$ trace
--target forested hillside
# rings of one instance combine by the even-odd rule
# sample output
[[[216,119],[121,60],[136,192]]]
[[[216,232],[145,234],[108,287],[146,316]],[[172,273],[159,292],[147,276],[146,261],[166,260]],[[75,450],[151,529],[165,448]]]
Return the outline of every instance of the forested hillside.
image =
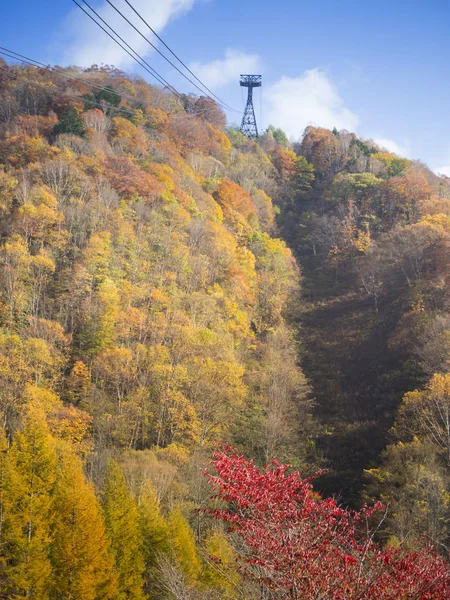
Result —
[[[444,555],[449,541],[450,355],[447,280],[450,221],[450,183],[420,164],[395,156],[349,133],[308,128],[302,141],[292,146],[282,131],[270,127],[256,143],[226,125],[225,116],[209,97],[176,96],[111,67],[40,69],[0,62],[0,592],[0,598],[72,599],[374,598],[444,598],[450,595],[450,572],[445,561],[427,546],[431,541]],[[381,504],[355,512],[339,506],[381,501],[395,504],[386,514]],[[323,468],[313,482],[287,470],[278,460],[301,470],[303,477]],[[328,570],[315,571],[316,562],[328,561]]]
[[[323,492],[338,494],[346,502],[358,505],[363,498],[381,499],[394,504],[384,533],[401,543],[424,536],[447,549],[449,506],[449,358],[448,273],[450,221],[450,179],[434,175],[424,164],[395,156],[349,133],[309,128],[294,150],[315,168],[311,186],[283,204],[280,222],[285,237],[304,268],[303,288],[305,299],[296,316],[302,324],[301,337],[305,350],[304,368],[313,388],[317,403],[316,414],[323,427],[316,441],[331,467],[318,484]]]
[[[0,180],[1,200],[1,406],[5,453],[3,553],[4,577],[1,582],[7,593],[43,598],[69,584],[70,561],[82,560],[72,554],[87,526],[81,521],[72,529],[69,513],[87,506],[94,522],[104,510],[104,522],[91,529],[92,539],[84,540],[83,566],[70,594],[56,597],[98,598],[88,579],[99,579],[94,585],[117,587],[117,598],[139,598],[143,592],[165,596],[177,579],[222,590],[220,576],[201,563],[187,519],[205,548],[231,562],[229,543],[194,512],[211,496],[202,472],[210,460],[213,441],[228,441],[263,463],[276,457],[302,465],[311,447],[310,393],[297,359],[294,337],[283,317],[288,300],[299,297],[299,270],[286,244],[274,235],[274,208],[267,192],[278,187],[275,168],[260,148],[236,132],[234,143],[223,132],[225,120],[220,110],[207,98],[187,98],[184,107],[171,95],[113,69],[67,70],[76,80],[32,68],[7,67],[3,62],[0,78],[1,100]],[[153,577],[158,550],[168,555],[163,577]],[[84,463],[87,477],[96,487],[97,499],[82,472],[76,453]],[[30,548],[24,523],[35,531]],[[115,561],[107,557],[106,538]],[[38,467],[39,481],[29,482]],[[146,522],[141,530],[138,516]]]

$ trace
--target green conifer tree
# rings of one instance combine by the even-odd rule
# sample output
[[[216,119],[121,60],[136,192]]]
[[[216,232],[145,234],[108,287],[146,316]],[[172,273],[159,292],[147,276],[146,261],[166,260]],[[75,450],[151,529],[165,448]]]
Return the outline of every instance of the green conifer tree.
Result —
[[[58,123],[54,126],[53,130],[53,134],[56,135],[66,133],[82,136],[84,135],[84,128],[83,123],[80,118],[75,108],[71,104],[64,109],[64,110],[60,116]]]
[[[96,98],[99,103],[103,101],[108,104],[114,106],[118,106],[121,100],[121,96],[117,93],[111,85],[107,85],[100,91],[96,94]]]

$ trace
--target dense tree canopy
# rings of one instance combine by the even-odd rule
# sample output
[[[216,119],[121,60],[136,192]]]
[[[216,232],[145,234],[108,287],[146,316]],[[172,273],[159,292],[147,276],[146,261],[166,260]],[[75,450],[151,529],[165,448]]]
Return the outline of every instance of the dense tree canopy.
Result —
[[[317,597],[354,598],[398,598],[409,587],[418,599],[443,598],[448,593],[447,564],[421,541],[432,542],[444,556],[448,547],[449,484],[448,377],[450,363],[448,281],[450,186],[420,163],[398,157],[349,132],[308,127],[301,141],[291,144],[284,132],[272,126],[255,142],[227,125],[223,111],[209,97],[175,96],[111,67],[43,69],[1,63],[0,105],[0,597],[45,600],[112,600],[116,599],[199,600]],[[326,497],[335,492],[354,506],[363,498],[397,504],[383,518],[374,538],[360,530],[363,519],[376,517],[372,507],[352,512]],[[216,456],[218,499],[204,474],[216,442],[233,445],[239,454]],[[299,478],[273,459],[312,471],[328,466],[315,480]],[[237,530],[231,533],[214,516],[220,516]]]

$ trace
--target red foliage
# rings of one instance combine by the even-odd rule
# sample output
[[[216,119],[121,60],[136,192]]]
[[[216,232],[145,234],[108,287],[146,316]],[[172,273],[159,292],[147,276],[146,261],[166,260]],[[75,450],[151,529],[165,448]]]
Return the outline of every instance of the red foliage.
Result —
[[[155,176],[143,171],[128,157],[110,157],[105,162],[105,174],[111,184],[122,197],[128,200],[138,196],[151,200],[158,198],[164,192],[164,187]]]
[[[219,498],[227,503],[230,508],[212,511],[215,517],[227,522],[231,530],[241,535],[245,547],[240,553],[241,571],[274,592],[276,598],[354,600],[392,600],[402,598],[422,600],[443,600],[450,597],[450,566],[430,548],[424,548],[413,553],[407,553],[399,549],[381,547],[373,540],[375,531],[369,527],[375,513],[383,513],[385,506],[378,504],[371,508],[366,506],[357,512],[339,507],[333,499],[320,499],[312,492],[311,478],[302,478],[298,472],[287,474],[287,466],[275,462],[263,471],[258,470],[252,461],[247,461],[227,447],[215,453],[214,465],[218,474],[210,477]]]

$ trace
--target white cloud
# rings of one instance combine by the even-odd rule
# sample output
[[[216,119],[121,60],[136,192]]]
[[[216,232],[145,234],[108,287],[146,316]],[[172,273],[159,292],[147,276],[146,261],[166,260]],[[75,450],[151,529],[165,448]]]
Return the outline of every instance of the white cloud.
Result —
[[[399,145],[398,143],[391,139],[385,138],[380,138],[374,137],[373,140],[381,149],[384,149],[401,157],[409,157],[411,152],[410,148],[406,146]]]
[[[438,175],[444,175],[448,177],[450,177],[450,165],[446,166],[444,166],[434,169],[434,172]]]
[[[224,86],[233,81],[237,84],[240,74],[247,73],[261,73],[261,64],[260,57],[255,54],[250,54],[229,48],[226,50],[224,58],[212,61],[208,63],[194,62],[189,65],[190,69],[195,73],[198,78],[204,82],[207,86],[217,89]]]
[[[311,125],[319,126],[331,129],[335,127],[339,130],[344,129],[354,132],[359,123],[359,117],[346,107],[336,87],[324,72],[318,69],[307,70],[301,77],[283,77],[267,89],[264,94],[266,107],[265,112],[265,121],[283,129],[291,138],[298,139],[303,133],[306,126]]]
[[[60,42],[64,41],[65,49],[63,60],[64,64],[71,64],[85,67],[95,63],[113,64],[117,67],[125,68],[135,64],[133,59],[91,21],[78,7],[69,16],[62,30],[59,34]],[[134,0],[133,4],[136,9],[149,23],[159,34],[171,20],[188,11],[192,8],[196,0]],[[95,9],[140,55],[147,55],[151,49],[147,42],[129,25],[122,18],[107,2],[103,1],[100,7]],[[118,9],[149,39],[154,43],[156,39],[125,2],[115,2]]]

